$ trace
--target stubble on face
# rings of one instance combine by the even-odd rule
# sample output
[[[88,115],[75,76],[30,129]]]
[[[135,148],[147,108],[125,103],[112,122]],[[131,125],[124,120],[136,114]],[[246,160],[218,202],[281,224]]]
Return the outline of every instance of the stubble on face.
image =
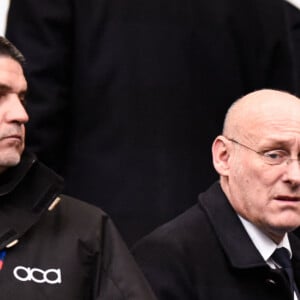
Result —
[[[5,168],[10,167],[17,165],[20,161],[22,152],[23,152],[24,148],[23,142],[20,140],[13,140],[9,141],[4,141],[5,146],[3,150],[1,150],[2,147],[0,146],[0,154],[1,152],[0,159],[0,166],[2,166],[5,170]],[[2,141],[0,141],[0,144],[2,144]]]
[[[28,116],[23,106],[23,95],[26,93],[27,85],[23,72],[23,70],[20,64],[14,60],[8,57],[0,56],[0,172],[2,172],[8,168],[17,165],[20,161],[25,145],[25,124],[28,120]]]

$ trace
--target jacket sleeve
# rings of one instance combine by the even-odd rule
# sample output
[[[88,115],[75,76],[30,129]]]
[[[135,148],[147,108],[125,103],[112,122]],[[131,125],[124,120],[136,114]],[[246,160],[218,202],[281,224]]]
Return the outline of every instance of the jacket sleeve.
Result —
[[[191,266],[187,263],[182,250],[185,245],[179,245],[176,241],[176,239],[164,236],[148,236],[137,243],[132,250],[133,255],[151,286],[155,294],[159,300],[187,300],[202,299],[199,294],[195,295],[197,288],[195,287],[196,283],[192,283],[190,270]],[[191,263],[196,264],[197,260]],[[205,295],[203,295],[203,299],[205,299]]]
[[[72,17],[70,1],[62,0],[41,1],[37,0],[12,0],[10,6],[7,21],[7,30],[6,35],[9,40],[15,44],[25,57],[27,62],[25,67],[29,88],[27,96],[26,94],[27,108],[30,117],[30,121],[27,125],[27,144],[30,149],[37,154],[40,159],[59,172],[61,165],[64,160],[64,152],[66,149],[68,135],[66,131],[66,126],[70,126],[70,107],[71,103],[70,86],[72,78],[71,62],[72,52]]]
[[[99,254],[98,260],[97,275],[95,278],[94,293],[94,300],[117,300],[121,299],[134,300],[154,300],[156,299],[152,291],[137,265],[110,218],[106,218],[103,225],[102,240],[102,248]]]

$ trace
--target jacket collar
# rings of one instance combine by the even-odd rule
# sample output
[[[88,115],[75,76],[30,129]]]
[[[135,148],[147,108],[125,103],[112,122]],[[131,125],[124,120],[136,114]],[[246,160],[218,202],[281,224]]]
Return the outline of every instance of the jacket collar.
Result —
[[[213,185],[210,188],[206,193],[200,194],[199,199],[199,204],[204,210],[207,215],[210,222],[215,231],[218,238],[232,266],[236,268],[243,269],[258,267],[265,267],[266,263],[254,245],[243,226],[239,218],[223,192],[219,183],[218,182]],[[293,254],[293,260],[293,266],[300,269],[300,239],[294,234],[290,232],[289,238]],[[300,284],[300,277],[296,279]]]
[[[298,287],[300,287],[300,271],[299,273],[300,267],[300,241],[298,236],[293,233],[292,232],[289,236],[291,246],[293,253],[292,259],[292,263],[294,270],[295,280],[297,284]]]
[[[24,235],[33,225],[37,223],[41,216],[53,201],[61,192],[63,188],[63,180],[51,170],[38,161],[33,154],[27,152],[23,154],[20,164],[8,170],[0,176],[0,249],[4,248],[13,241],[18,239]]]
[[[204,210],[207,215],[210,222],[232,266],[239,269],[258,267],[265,267],[266,263],[256,248],[248,235],[236,213],[233,209],[221,188],[219,183],[215,183],[206,193],[200,194],[199,199],[199,204]]]
[[[31,153],[27,152],[25,152],[22,157],[21,161],[17,166],[10,168],[2,174],[0,176],[0,197],[9,193],[15,189],[16,187],[22,180],[36,161],[37,160],[35,155]]]

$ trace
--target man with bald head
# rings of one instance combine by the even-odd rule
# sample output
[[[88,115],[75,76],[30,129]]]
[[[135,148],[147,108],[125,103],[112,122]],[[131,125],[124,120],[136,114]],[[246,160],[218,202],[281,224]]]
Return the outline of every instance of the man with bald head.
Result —
[[[233,103],[226,115],[222,135],[217,136],[212,145],[213,164],[220,176],[220,180],[214,184],[205,192],[199,195],[198,203],[172,221],[162,226],[140,241],[133,250],[134,255],[160,300],[194,300],[198,299],[219,300],[259,300],[300,299],[298,289],[300,285],[300,240],[293,232],[300,224],[300,100],[294,96],[282,91],[268,90],[260,90],[247,95]]]

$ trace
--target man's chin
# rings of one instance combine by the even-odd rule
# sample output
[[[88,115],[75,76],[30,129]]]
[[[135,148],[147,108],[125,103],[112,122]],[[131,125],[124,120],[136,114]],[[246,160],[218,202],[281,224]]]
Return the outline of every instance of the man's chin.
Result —
[[[0,152],[0,169],[2,170],[6,170],[8,168],[13,167],[19,164],[21,160],[21,154],[17,153],[11,153],[8,155],[2,155]]]

